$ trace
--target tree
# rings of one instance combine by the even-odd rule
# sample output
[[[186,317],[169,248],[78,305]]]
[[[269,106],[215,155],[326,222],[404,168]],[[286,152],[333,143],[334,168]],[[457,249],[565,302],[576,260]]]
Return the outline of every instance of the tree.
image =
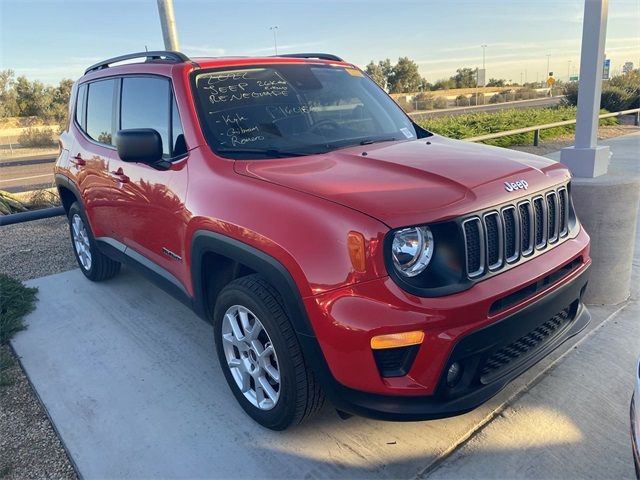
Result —
[[[486,85],[488,87],[504,87],[505,85],[505,81],[504,79],[500,79],[490,78]]]
[[[450,78],[455,82],[456,88],[466,88],[475,87],[477,82],[476,77],[476,70],[466,67],[457,69],[456,74]]]
[[[436,81],[433,85],[433,90],[445,90],[449,89],[456,88],[456,85],[455,80],[451,79],[440,79]]]
[[[380,64],[375,64],[372,60],[366,67],[365,71],[380,87],[386,90],[387,86],[387,77],[384,72]]]
[[[407,57],[401,57],[393,68],[391,78],[388,80],[390,93],[406,93],[418,91],[423,82],[423,80],[419,73],[417,64]]]
[[[15,88],[15,72],[9,69],[0,71],[0,118],[17,116],[19,113]]]
[[[66,123],[69,107],[69,103],[71,91],[73,85],[73,81],[69,79],[63,79],[56,88],[52,91],[52,102],[46,116],[54,120],[61,125]]]
[[[49,87],[45,87],[43,83],[39,81],[30,82],[25,76],[19,76],[16,81],[15,88],[17,99],[18,110],[20,116],[29,116],[46,117],[49,108],[52,102],[53,88]]]

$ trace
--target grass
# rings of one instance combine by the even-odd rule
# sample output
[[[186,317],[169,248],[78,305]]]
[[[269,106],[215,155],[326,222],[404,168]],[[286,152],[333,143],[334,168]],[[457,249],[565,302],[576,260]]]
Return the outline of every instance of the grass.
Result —
[[[452,138],[461,139],[526,127],[551,123],[567,120],[576,119],[576,107],[570,106],[557,106],[559,107],[522,109],[507,109],[494,112],[482,112],[429,119],[417,122],[423,127],[430,131]],[[483,142],[487,144],[505,147],[516,145],[529,144],[533,143],[533,132],[513,135]],[[575,131],[575,125],[541,130],[541,139],[548,139],[557,137]],[[600,121],[600,125],[613,125],[618,123],[617,118],[608,118]]]
[[[32,311],[35,307],[37,288],[26,287],[23,283],[6,275],[0,273],[0,344],[4,345],[18,332],[26,328],[23,320],[24,316]]]

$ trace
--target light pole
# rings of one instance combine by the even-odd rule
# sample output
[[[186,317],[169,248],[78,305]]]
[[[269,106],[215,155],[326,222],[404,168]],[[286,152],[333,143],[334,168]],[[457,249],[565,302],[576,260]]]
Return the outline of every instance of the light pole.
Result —
[[[179,51],[179,46],[172,0],[157,0],[157,3],[163,36],[165,49],[173,51]]]
[[[277,31],[279,27],[276,25],[277,26],[273,26],[269,27],[272,32],[273,32],[274,40],[274,45],[275,53],[276,57],[278,55],[277,40]]]
[[[568,60],[568,81],[570,80],[571,74],[571,62],[572,64],[571,60]]]

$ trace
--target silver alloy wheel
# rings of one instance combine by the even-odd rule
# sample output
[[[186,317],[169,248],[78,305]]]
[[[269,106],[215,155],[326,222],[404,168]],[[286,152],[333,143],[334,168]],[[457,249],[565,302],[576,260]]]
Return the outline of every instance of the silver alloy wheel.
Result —
[[[78,213],[73,215],[71,223],[72,229],[73,244],[79,260],[83,268],[87,271],[91,270],[92,260],[89,237],[87,230],[82,219]]]
[[[224,353],[230,370],[239,389],[250,403],[261,410],[271,410],[277,403],[280,394],[281,382],[278,360],[271,340],[262,323],[249,309],[240,305],[234,305],[227,310],[222,320],[222,337]]]

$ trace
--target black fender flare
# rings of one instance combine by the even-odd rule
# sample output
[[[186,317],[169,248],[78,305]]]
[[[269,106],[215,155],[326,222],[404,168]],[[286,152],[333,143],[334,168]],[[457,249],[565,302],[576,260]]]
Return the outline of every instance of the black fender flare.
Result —
[[[208,317],[209,308],[206,304],[207,297],[204,287],[202,265],[203,256],[207,253],[213,253],[221,255],[243,264],[265,277],[276,289],[280,294],[286,310],[304,354],[305,360],[312,369],[323,387],[326,395],[335,403],[339,400],[335,393],[336,380],[331,373],[318,341],[315,335],[305,308],[298,288],[291,274],[278,260],[247,244],[224,235],[206,230],[197,230],[192,237],[191,267],[194,296],[192,302],[192,308],[203,319],[210,321]]]
[[[81,199],[82,197],[76,185],[66,176],[57,172],[54,176],[55,183],[59,193],[60,192],[60,188],[64,188],[68,190],[76,197],[76,201],[82,204]]]
[[[315,337],[314,332],[309,320],[298,288],[293,278],[287,269],[278,260],[247,244],[227,236],[207,230],[198,230],[192,235],[191,258],[191,265],[192,283],[194,291],[194,309],[198,315],[206,319],[208,315],[207,296],[204,290],[203,271],[203,258],[206,253],[215,253],[243,264],[266,278],[276,289],[280,294],[286,310],[297,334]]]

